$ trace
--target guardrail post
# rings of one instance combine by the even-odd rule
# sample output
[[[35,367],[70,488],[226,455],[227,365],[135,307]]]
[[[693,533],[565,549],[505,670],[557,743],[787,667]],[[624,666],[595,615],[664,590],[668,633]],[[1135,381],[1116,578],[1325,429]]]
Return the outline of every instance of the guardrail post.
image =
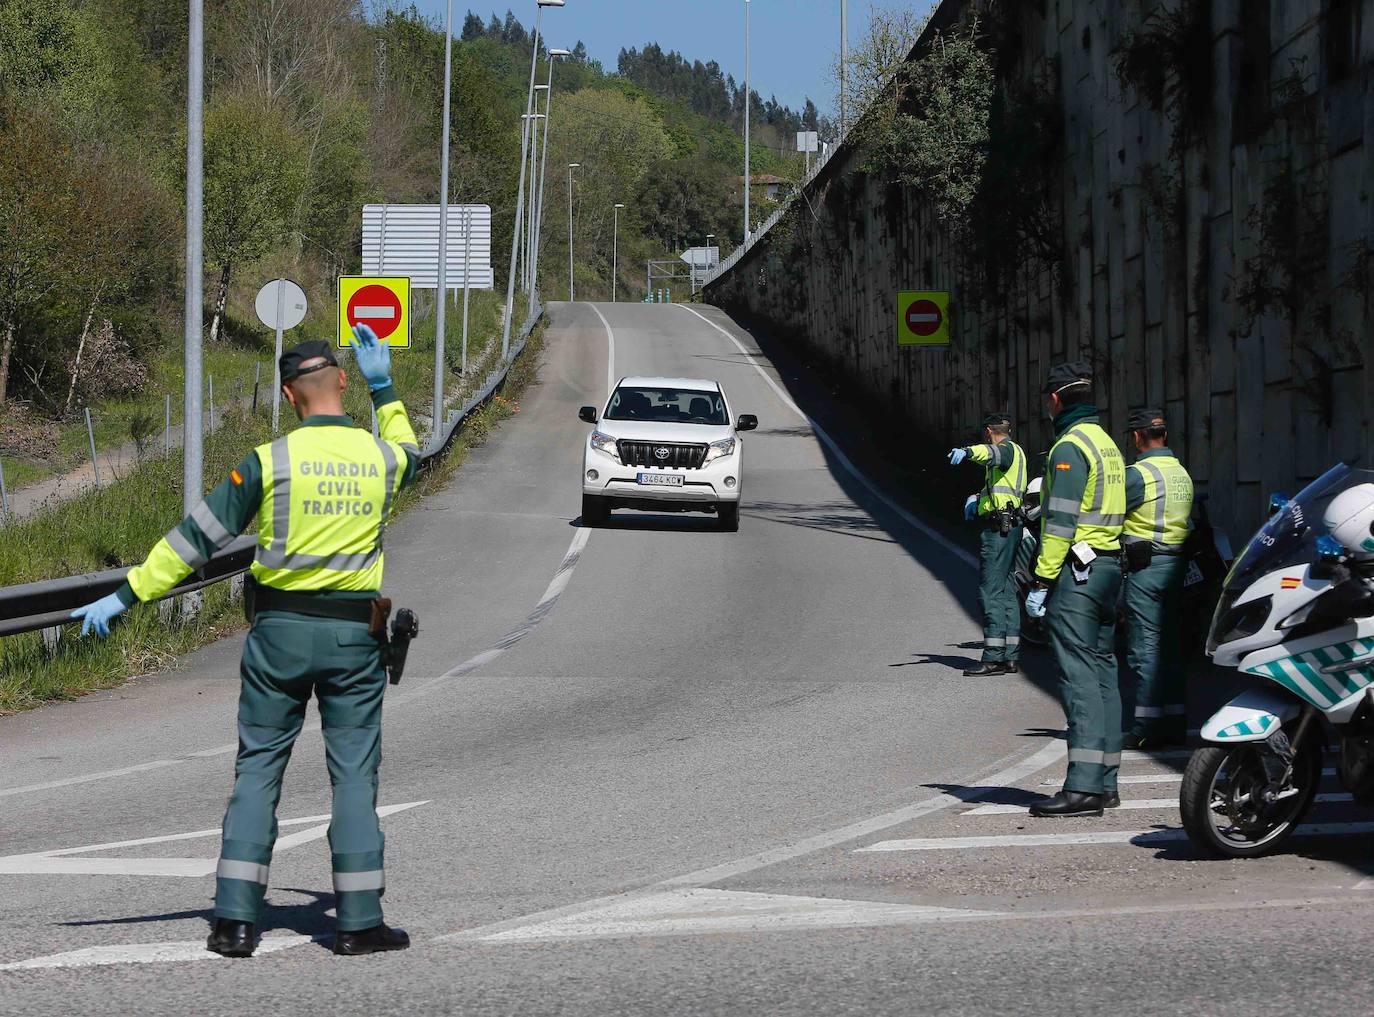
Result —
[[[61,641],[61,636],[62,626],[52,626],[41,630],[41,637],[46,655],[50,658],[56,655]]]
[[[244,590],[245,580],[244,573],[238,573],[230,578],[229,587],[229,594],[232,602],[238,602],[242,599]]]
[[[157,602],[157,609],[160,621],[164,624],[168,625],[172,622],[177,598],[165,598]]]
[[[183,594],[177,598],[179,619],[183,623],[190,623],[196,620],[204,606],[204,593],[201,589]]]

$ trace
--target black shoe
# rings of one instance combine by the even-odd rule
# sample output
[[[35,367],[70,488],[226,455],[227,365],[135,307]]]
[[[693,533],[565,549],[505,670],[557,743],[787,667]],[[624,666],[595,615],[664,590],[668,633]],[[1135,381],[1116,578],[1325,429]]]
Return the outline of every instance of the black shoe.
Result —
[[[1102,799],[1102,805],[1103,809],[1115,809],[1120,807],[1121,803],[1118,791],[1104,792]]]
[[[231,958],[244,958],[251,957],[256,947],[256,931],[253,923],[229,919],[216,918],[207,943],[207,950]]]
[[[404,950],[410,946],[409,935],[403,930],[390,928],[383,923],[370,929],[357,931],[339,931],[336,935],[333,950],[336,955],[355,956],[388,951]]]
[[[1066,817],[1102,816],[1104,806],[1104,796],[1096,794],[1087,794],[1068,790],[1064,790],[1052,797],[1043,799],[1030,807],[1029,814],[1033,817],[1059,818]]]
[[[963,675],[971,677],[979,677],[992,676],[1011,673],[1016,673],[1016,665],[1012,663],[990,662],[984,662],[964,670]]]

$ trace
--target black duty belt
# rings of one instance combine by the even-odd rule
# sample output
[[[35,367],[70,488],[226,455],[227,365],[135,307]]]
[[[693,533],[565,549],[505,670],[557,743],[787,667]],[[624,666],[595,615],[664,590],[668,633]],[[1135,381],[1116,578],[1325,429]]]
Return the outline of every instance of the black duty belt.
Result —
[[[1120,558],[1122,554],[1121,549],[1098,549],[1094,548],[1092,549],[1097,557],[1114,558]]]
[[[324,596],[318,593],[286,591],[252,583],[248,594],[252,599],[254,616],[269,611],[289,612],[302,615],[370,624],[373,618],[373,604],[376,599],[342,599]]]

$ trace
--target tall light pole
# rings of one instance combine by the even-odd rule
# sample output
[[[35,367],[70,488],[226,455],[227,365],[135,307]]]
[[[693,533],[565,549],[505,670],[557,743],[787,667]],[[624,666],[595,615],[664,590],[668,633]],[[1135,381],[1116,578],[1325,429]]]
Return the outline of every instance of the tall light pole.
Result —
[[[187,153],[186,198],[186,251],[184,313],[184,343],[183,502],[185,511],[188,516],[201,499],[203,484],[202,408],[203,226],[203,114],[204,36],[202,0],[189,0],[188,25]]]
[[[533,290],[538,286],[538,266],[541,248],[543,215],[544,211],[549,133],[553,88],[554,64],[558,59],[571,56],[571,50],[557,48],[549,50],[549,65],[548,88],[546,102],[546,117],[544,127],[543,147],[538,176],[537,199],[533,217],[534,227],[534,236],[532,248],[533,262],[531,273],[532,281],[530,314],[533,310]]]
[[[439,239],[436,290],[437,297],[435,359],[433,388],[432,435],[438,435],[442,427],[444,403],[447,276],[447,245],[449,170],[452,25],[452,0],[448,0],[446,18],[445,41],[444,90],[442,105],[441,156],[439,194]]]
[[[618,212],[626,206],[622,203],[614,204],[613,219],[613,270],[611,282],[612,302],[616,303],[617,295],[618,255]]]
[[[848,0],[840,0],[841,8],[840,35],[840,61],[839,72],[840,94],[840,135],[844,136],[847,113],[847,69],[848,31]]]
[[[744,247],[748,246],[751,228],[750,223],[750,199],[751,183],[750,160],[750,122],[751,88],[750,45],[749,35],[750,23],[750,0],[745,0],[745,106],[744,129],[745,160],[744,177]]]
[[[569,302],[574,302],[574,256],[573,252],[574,244],[573,191],[573,171],[580,167],[580,163],[569,163],[568,168],[568,206],[569,240]]]
[[[502,357],[508,359],[521,231],[523,221],[526,160],[530,133],[530,123],[527,119],[522,135],[521,170],[517,190],[517,204],[513,227],[512,246],[506,303],[503,318]],[[543,7],[565,7],[565,0],[537,0],[538,11],[534,28],[526,117],[532,113],[535,80]]]
[[[530,125],[531,133],[529,183],[529,191],[527,199],[527,214],[525,224],[523,271],[522,283],[532,302],[533,284],[532,279],[534,224],[536,216],[536,197],[538,182],[538,174],[540,137],[538,120],[542,118],[547,125],[547,113],[539,113],[539,105],[541,93],[547,101],[549,86],[545,84],[535,84],[534,113],[535,121]]]

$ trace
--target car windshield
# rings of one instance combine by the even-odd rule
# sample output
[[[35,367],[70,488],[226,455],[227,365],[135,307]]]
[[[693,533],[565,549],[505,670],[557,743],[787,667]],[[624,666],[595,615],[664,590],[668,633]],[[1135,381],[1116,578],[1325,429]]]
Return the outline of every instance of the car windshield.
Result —
[[[687,423],[709,425],[724,425],[729,422],[721,393],[697,390],[636,387],[620,387],[614,392],[604,415],[607,420],[627,420],[662,423]]]

